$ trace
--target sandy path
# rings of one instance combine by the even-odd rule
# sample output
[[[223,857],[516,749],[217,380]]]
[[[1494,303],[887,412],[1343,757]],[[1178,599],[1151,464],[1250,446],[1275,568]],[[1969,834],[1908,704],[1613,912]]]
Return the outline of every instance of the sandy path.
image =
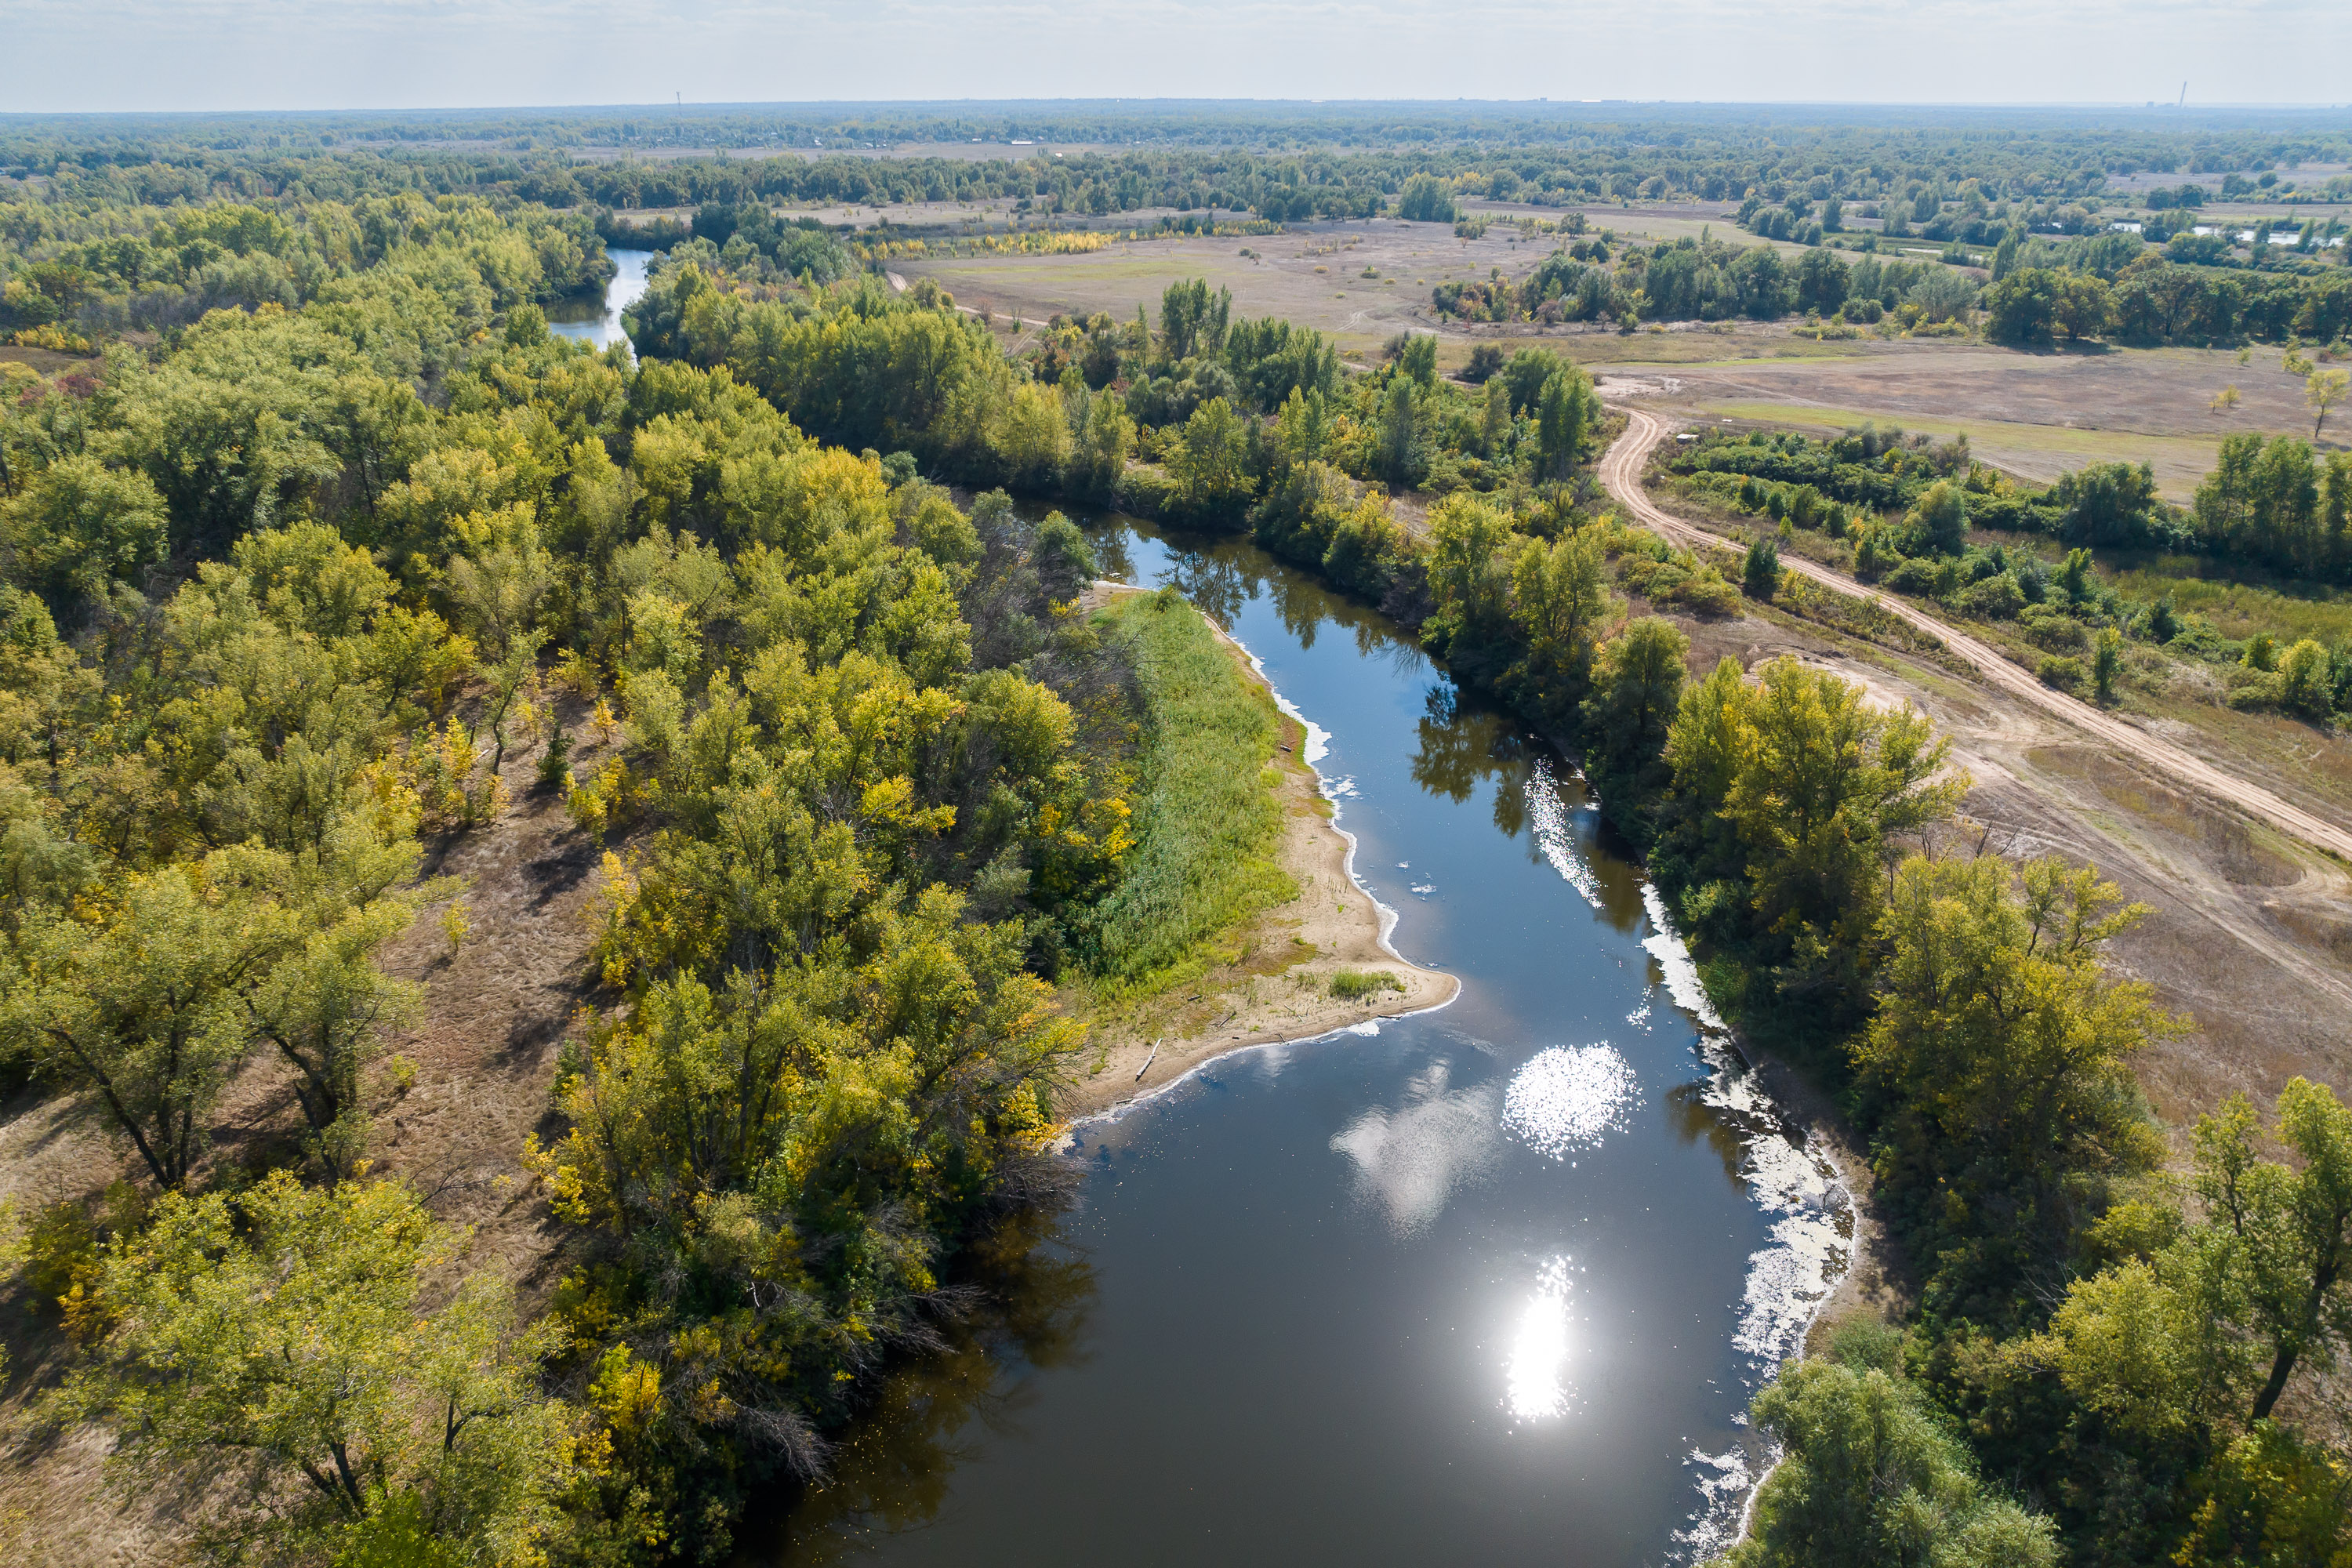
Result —
[[[887,271],[884,275],[894,292],[905,293],[909,285],[905,276],[895,271]],[[1049,324],[1049,321],[1025,318],[1013,314],[1007,318],[1017,327],[1033,326],[1045,329]],[[953,308],[960,313],[978,317],[982,312],[976,308],[959,305]]]
[[[2352,860],[2352,832],[2315,816],[2107,712],[2043,685],[1997,650],[1896,596],[1874,594],[1851,577],[1813,562],[1784,555],[1782,568],[1833,590],[1874,600],[1889,613],[1936,637],[1989,683],[2181,783],[2247,813],[2337,858]],[[1640,479],[1650,453],[1671,431],[1668,423],[1639,409],[1627,408],[1628,427],[1602,458],[1599,471],[1603,484],[1643,525],[1685,546],[1738,548],[1733,541],[1663,511],[1644,492]]]

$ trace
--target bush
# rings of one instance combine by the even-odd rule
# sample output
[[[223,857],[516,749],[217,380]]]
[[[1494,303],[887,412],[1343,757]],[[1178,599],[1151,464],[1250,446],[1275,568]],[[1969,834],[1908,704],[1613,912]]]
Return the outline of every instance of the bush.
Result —
[[[1139,516],[1154,519],[1166,515],[1174,503],[1176,493],[1174,482],[1161,470],[1146,466],[1129,468],[1117,482],[1116,501],[1118,508]]]
[[[2084,663],[2077,658],[2055,655],[2043,658],[2036,668],[2037,679],[2046,685],[2061,690],[2078,691],[2085,681],[2086,674]]]
[[[1402,980],[1388,971],[1343,968],[1333,973],[1329,984],[1330,994],[1337,998],[1348,1001],[1356,1001],[1369,998],[1387,990],[1404,991],[1406,987]]]
[[[2015,576],[2009,572],[2001,572],[1970,585],[1958,595],[1958,605],[1963,613],[1990,620],[2012,619],[2026,605],[2025,596]]]
[[[1912,557],[1900,560],[1885,575],[1884,581],[1888,587],[1901,593],[1927,596],[1935,596],[1942,575],[1937,563],[1926,558]]]
[[[2070,654],[2079,652],[2086,644],[2085,631],[2081,623],[2063,611],[2051,607],[2036,605],[2025,609],[2019,616],[2020,625],[2028,639],[2037,647],[2053,653]]]
[[[2227,704],[2233,709],[2258,711],[2274,710],[2284,705],[2286,695],[2286,679],[2278,672],[2257,669],[2242,665],[2226,672],[2225,691]]]

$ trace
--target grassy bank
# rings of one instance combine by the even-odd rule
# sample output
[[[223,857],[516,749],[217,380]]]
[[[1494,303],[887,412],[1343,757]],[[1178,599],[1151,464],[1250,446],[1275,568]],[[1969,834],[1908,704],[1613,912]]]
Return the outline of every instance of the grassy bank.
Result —
[[[1132,638],[1148,713],[1137,795],[1138,841],[1128,859],[1119,887],[1094,913],[1090,989],[1097,1005],[1115,1005],[1144,999],[1194,976],[1223,957],[1225,939],[1253,916],[1298,892],[1276,859],[1285,826],[1273,766],[1281,721],[1272,698],[1197,610],[1171,591],[1123,596],[1103,613],[1117,633]]]

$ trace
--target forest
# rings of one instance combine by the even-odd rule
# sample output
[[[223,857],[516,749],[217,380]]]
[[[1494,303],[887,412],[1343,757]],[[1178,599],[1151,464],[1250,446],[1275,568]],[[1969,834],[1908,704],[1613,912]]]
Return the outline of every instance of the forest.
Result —
[[[2241,1095],[2198,1121],[2179,1167],[2130,1073],[2134,1053],[2189,1026],[2105,961],[2144,910],[2084,865],[1971,854],[1951,828],[1967,784],[1926,720],[1794,659],[1694,670],[1675,622],[1790,602],[1780,550],[1841,551],[1865,575],[2041,638],[2058,680],[2105,689],[2126,645],[2172,646],[2242,671],[2244,700],[2328,716],[2352,706],[2352,647],[2242,646],[2097,580],[2088,550],[2124,540],[2337,582],[2352,565],[2352,467],[2298,438],[2235,437],[2189,509],[2120,464],[2032,488],[1943,445],[1870,426],[1833,438],[1717,434],[1672,457],[1667,480],[1760,526],[1745,559],[1681,551],[1619,519],[1591,474],[1612,423],[1583,369],[1537,342],[1444,374],[1425,332],[1350,369],[1332,341],[1187,279],[1132,320],[1060,318],[1018,349],[928,280],[897,292],[824,229],[777,221],[763,198],[1025,190],[1077,205],[1170,196],[1289,218],[1409,195],[1498,161],[1481,146],[1288,158],[1192,150],[1029,165],[840,160],[590,164],[390,148],[381,120],[284,148],[261,121],[216,148],[11,127],[0,243],[10,329],[75,335],[46,370],[0,362],[0,1071],[100,1106],[129,1173],[103,1196],[12,1216],[21,1300],[74,1350],[44,1420],[103,1422],[156,1473],[237,1466],[251,1497],[205,1525],[223,1560],[516,1564],[727,1562],[751,1495],[817,1479],[885,1363],[931,1351],[969,1295],[959,1261],[1066,1187],[1055,1096],[1083,1047],[1055,988],[1166,970],[1189,939],[1139,917],[1159,856],[1233,854],[1167,834],[1183,796],[1148,756],[1161,691],[1138,665],[1154,637],[1072,608],[1098,569],[1066,507],[1108,507],[1260,543],[1405,626],[1456,680],[1567,748],[1698,950],[1710,994],[1742,1032],[1801,1061],[1851,1113],[1922,1291],[1905,1324],[1849,1332],[1759,1394],[1753,1416],[1786,1446],[1729,1563],[2333,1563],[2351,1549],[2352,1484],[2325,1400],[2352,1331],[2352,1116],[2328,1087],[2295,1079],[2266,1119]],[[414,1190],[373,1173],[391,1031],[420,1001],[379,959],[430,908],[464,941],[442,853],[508,810],[510,754],[601,850],[593,1000],[566,1040],[551,1132],[511,1152],[569,1237],[565,1277],[534,1315]],[[2081,195],[2110,168],[2192,165],[2271,131],[1957,142],[1946,155],[1899,119],[1813,132],[1729,125],[1700,153],[1633,122],[1518,179],[1544,194],[1702,188],[1837,153],[1860,201],[1928,172]],[[1454,296],[1485,312],[1929,313],[1941,266],[1695,242],[1641,252],[1576,238],[1520,287]],[[611,276],[595,213],[652,200],[708,203],[603,353],[549,331],[544,308]],[[291,1082],[302,1130],[256,1166],[206,1147],[222,1095],[258,1058]],[[2184,264],[2018,250],[1985,292],[1994,320],[2038,272],[2155,291]],[[2308,310],[2341,332],[2342,268],[2277,279]],[[2245,289],[2210,335],[2256,335]]]

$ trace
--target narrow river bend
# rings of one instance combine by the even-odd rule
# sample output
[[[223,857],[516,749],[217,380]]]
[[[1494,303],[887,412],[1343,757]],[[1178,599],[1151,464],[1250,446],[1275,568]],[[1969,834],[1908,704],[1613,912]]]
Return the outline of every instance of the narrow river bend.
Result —
[[[960,1335],[949,1355],[905,1369],[845,1443],[837,1473],[746,1554],[761,1563],[1014,1564],[1072,1547],[1127,1564],[1549,1562],[1607,1568],[1691,1560],[1728,1541],[1759,1464],[1741,1418],[1755,1386],[1794,1345],[1843,1258],[1843,1199],[1825,1165],[1795,1144],[1699,1016],[1678,945],[1659,931],[1636,868],[1596,842],[1598,819],[1572,770],[1507,719],[1473,705],[1393,626],[1244,543],[1176,536],[1114,517],[1089,525],[1109,577],[1178,587],[1257,655],[1277,690],[1319,731],[1318,767],[1357,845],[1356,873],[1398,915],[1394,945],[1463,979],[1460,999],[1438,1012],[1219,1059],[1124,1113],[1079,1126],[1071,1154],[1087,1171],[1078,1201],[1013,1274],[1003,1310]]]
[[[627,339],[619,319],[621,311],[642,297],[647,286],[649,268],[656,253],[649,250],[608,247],[607,254],[617,268],[601,300],[568,300],[549,307],[546,311],[552,331],[560,335],[579,339],[600,350]]]

